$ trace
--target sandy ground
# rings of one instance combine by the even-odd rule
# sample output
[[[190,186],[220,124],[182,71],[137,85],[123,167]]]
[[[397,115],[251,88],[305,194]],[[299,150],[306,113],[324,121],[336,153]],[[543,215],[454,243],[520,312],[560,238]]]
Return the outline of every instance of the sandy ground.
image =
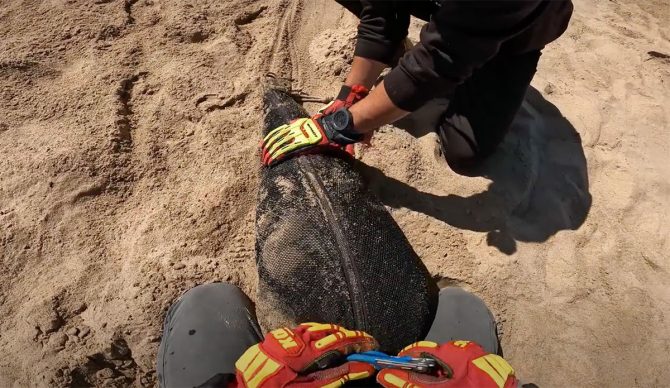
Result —
[[[229,280],[255,296],[254,214],[259,165],[256,148],[261,126],[259,80],[268,70],[296,79],[295,86],[320,96],[335,95],[348,67],[356,21],[330,0],[252,0],[183,2],[175,0],[4,0],[0,12],[0,386],[155,385],[154,365],[163,314],[175,296],[199,283]],[[468,177],[453,173],[439,155],[436,136],[427,130],[407,132],[394,127],[381,128],[372,148],[359,150],[373,189],[384,201],[440,284],[458,284],[483,296],[499,319],[505,355],[523,379],[544,386],[666,386],[670,378],[670,227],[670,164],[666,159],[670,138],[670,58],[670,9],[664,0],[578,2],[569,32],[545,50],[530,94],[508,139],[480,176]],[[413,37],[421,24],[413,23]]]

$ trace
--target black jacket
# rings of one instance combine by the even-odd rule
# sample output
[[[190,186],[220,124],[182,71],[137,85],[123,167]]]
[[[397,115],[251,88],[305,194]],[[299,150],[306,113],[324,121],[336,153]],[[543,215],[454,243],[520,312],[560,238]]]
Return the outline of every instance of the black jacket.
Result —
[[[385,78],[385,88],[395,105],[404,110],[413,111],[431,99],[440,96],[447,96],[475,70],[497,55],[517,54],[540,49],[557,38],[566,30],[573,8],[571,0],[448,0],[438,1],[439,6],[434,5],[435,1],[406,1],[361,0],[360,19],[355,55],[375,60],[389,64],[407,35],[410,15],[413,8],[427,9],[422,5],[430,5],[433,12],[428,23],[422,29],[419,43],[404,55],[398,64]]]

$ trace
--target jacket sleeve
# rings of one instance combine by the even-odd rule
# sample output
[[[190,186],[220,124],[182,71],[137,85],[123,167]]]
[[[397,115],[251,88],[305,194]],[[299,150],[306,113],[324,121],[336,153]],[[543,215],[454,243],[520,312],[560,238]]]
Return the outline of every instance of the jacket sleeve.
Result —
[[[549,0],[487,1],[445,1],[437,12],[421,31],[420,42],[403,57],[398,66],[387,75],[384,82],[387,93],[396,106],[407,111],[414,111],[431,99],[440,96],[448,96],[455,88],[472,74],[473,70],[481,66],[497,54],[502,43],[518,34],[534,22],[543,11]]]
[[[358,31],[357,42],[354,55],[365,58],[388,64],[393,60],[401,43],[407,36],[410,19],[410,13],[402,6],[402,2],[371,0],[361,0],[362,8],[359,16],[360,20]]]

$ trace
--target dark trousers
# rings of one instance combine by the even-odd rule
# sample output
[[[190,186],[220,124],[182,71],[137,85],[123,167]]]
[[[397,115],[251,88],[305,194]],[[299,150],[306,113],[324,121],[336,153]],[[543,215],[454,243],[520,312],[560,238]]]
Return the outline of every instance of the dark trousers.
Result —
[[[171,306],[166,316],[163,331],[163,335],[158,354],[157,367],[159,383],[163,387],[194,387],[208,383],[213,385],[224,380],[226,375],[235,374],[234,364],[247,348],[261,341],[263,337],[256,319],[252,303],[242,291],[233,285],[224,283],[214,283],[195,287],[188,291]],[[478,343],[491,353],[498,353],[499,349],[493,316],[480,298],[459,288],[441,289],[436,317],[426,339],[439,343],[455,340],[470,340]]]
[[[503,140],[522,103],[528,87],[533,78],[541,53],[540,49],[522,53],[509,49],[504,42],[498,54],[480,68],[476,69],[470,78],[458,87],[450,98],[446,112],[442,108],[437,128],[444,154],[450,164],[467,165],[489,156]],[[427,22],[439,8],[438,1],[395,1],[398,11],[408,13]],[[362,8],[359,0],[335,0],[358,17]],[[416,118],[416,122],[434,122],[433,118]],[[436,113],[430,108],[421,113],[432,115]]]

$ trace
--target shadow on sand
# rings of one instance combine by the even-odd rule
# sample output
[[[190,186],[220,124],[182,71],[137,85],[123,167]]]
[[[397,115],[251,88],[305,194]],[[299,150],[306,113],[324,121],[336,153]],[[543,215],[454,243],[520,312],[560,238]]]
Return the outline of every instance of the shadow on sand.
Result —
[[[586,160],[579,135],[571,124],[554,105],[544,99],[538,91],[531,87],[509,133],[497,152],[476,169],[468,174],[487,178],[492,181],[486,191],[467,197],[452,195],[441,196],[422,192],[402,182],[386,176],[377,168],[358,163],[361,172],[369,182],[371,188],[386,205],[395,208],[405,208],[428,215],[458,228],[487,233],[487,242],[507,255],[516,252],[516,242],[543,242],[560,230],[575,230],[584,222],[591,206]],[[415,137],[423,134],[414,132]]]

